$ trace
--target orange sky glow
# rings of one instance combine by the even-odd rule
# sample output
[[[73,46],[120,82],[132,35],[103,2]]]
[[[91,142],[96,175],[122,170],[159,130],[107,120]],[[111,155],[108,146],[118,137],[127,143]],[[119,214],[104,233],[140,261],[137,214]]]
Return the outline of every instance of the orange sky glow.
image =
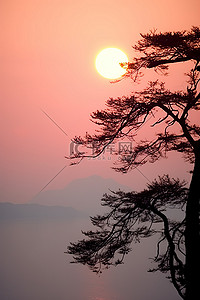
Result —
[[[131,46],[140,38],[140,33],[145,33],[154,28],[163,31],[189,30],[193,25],[199,26],[200,1],[196,0],[167,0],[141,0],[135,1],[103,0],[99,1],[89,0],[68,1],[60,0],[9,0],[0,2],[0,41],[1,45],[0,54],[1,138],[1,201],[24,203],[29,202],[64,166],[70,163],[63,157],[69,153],[70,139],[76,135],[82,135],[87,131],[93,131],[94,127],[89,120],[91,112],[103,108],[108,98],[128,95],[139,88],[144,87],[146,82],[156,76],[153,71],[149,71],[144,80],[139,86],[129,79],[113,84],[107,79],[100,76],[95,69],[95,57],[102,48],[115,47],[122,49],[131,60],[134,54]],[[60,175],[49,185],[46,189],[61,189],[74,179],[97,174],[103,177],[111,177],[120,183],[139,189],[143,188],[147,182],[136,170],[126,175],[118,174],[111,169],[113,159],[86,160],[80,165],[73,167],[66,167]],[[183,164],[182,160],[177,160],[177,168],[171,168],[175,155],[171,154],[168,158],[169,162],[163,161],[156,163],[154,167],[146,165],[141,169],[148,178],[152,179],[158,176],[160,172],[168,173],[172,172],[172,176],[188,176],[188,166]],[[177,74],[183,74],[188,68],[188,63],[172,68],[171,75],[166,80],[168,86],[173,89],[180,89],[185,88],[184,77]],[[66,133],[66,136],[43,112],[47,113]]]

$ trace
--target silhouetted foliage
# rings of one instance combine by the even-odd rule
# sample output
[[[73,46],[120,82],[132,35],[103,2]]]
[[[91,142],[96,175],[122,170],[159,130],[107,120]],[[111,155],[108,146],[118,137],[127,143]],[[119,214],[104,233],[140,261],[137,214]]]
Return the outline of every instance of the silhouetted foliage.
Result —
[[[159,266],[151,271],[159,270],[165,273],[170,271],[170,278],[180,292],[185,285],[185,273],[184,264],[182,260],[185,255],[184,242],[184,236],[185,220],[179,222],[175,220],[169,220],[163,212],[170,209],[184,209],[189,190],[185,187],[185,182],[180,182],[179,180],[171,179],[167,176],[163,176],[149,185],[146,189],[139,193],[131,192],[126,193],[121,191],[113,192],[109,195],[106,193],[102,199],[102,205],[110,208],[109,212],[102,216],[91,217],[92,224],[99,228],[97,231],[88,231],[84,233],[88,240],[83,240],[68,247],[69,253],[74,255],[75,262],[86,264],[95,272],[101,272],[102,269],[112,265],[122,264],[124,257],[131,250],[130,246],[132,242],[139,242],[141,238],[149,237],[156,233],[160,234],[160,239],[158,243],[156,256],[154,260]],[[160,244],[167,241],[167,245],[164,253],[160,250]],[[156,225],[159,223],[164,223],[164,229]]]
[[[157,247],[157,253],[154,259],[157,267],[151,271],[160,271],[168,275],[180,296],[184,299],[194,299],[198,293],[197,264],[199,260],[199,214],[200,186],[200,126],[196,124],[189,118],[192,111],[198,111],[200,107],[200,94],[198,90],[199,79],[200,43],[200,31],[199,27],[193,27],[191,31],[159,33],[153,31],[145,35],[141,35],[142,39],[132,48],[140,54],[127,66],[127,75],[136,80],[141,74],[142,68],[152,68],[166,72],[169,64],[173,63],[189,61],[193,62],[193,66],[187,75],[187,91],[171,91],[165,88],[165,84],[157,80],[149,82],[147,88],[139,92],[135,92],[130,96],[107,100],[105,110],[98,110],[91,115],[92,121],[101,128],[96,134],[91,135],[87,133],[85,137],[75,137],[74,142],[85,147],[83,152],[74,154],[71,158],[77,163],[85,157],[92,155],[87,153],[87,149],[95,149],[93,157],[99,156],[107,146],[118,139],[128,139],[133,141],[133,148],[127,153],[115,153],[120,155],[120,159],[114,167],[116,171],[124,173],[148,162],[153,163],[171,151],[181,152],[187,161],[194,165],[190,187],[186,189],[185,182],[181,182],[177,179],[171,179],[166,175],[148,185],[146,189],[140,192],[113,192],[109,195],[105,194],[102,200],[102,205],[109,207],[111,211],[104,215],[91,218],[92,224],[99,228],[95,231],[84,232],[87,239],[73,243],[68,248],[68,253],[72,254],[75,262],[86,264],[95,272],[100,272],[103,268],[122,263],[124,257],[131,249],[131,243],[160,232],[160,237]],[[151,129],[157,128],[161,131],[151,138],[134,142],[138,137],[137,131],[151,118]],[[170,218],[168,213],[170,209],[183,209],[183,216],[181,220],[174,220]],[[161,250],[160,244],[166,245]],[[160,222],[163,227],[158,226]]]
[[[129,69],[131,72],[127,74],[128,76],[132,75],[135,80],[139,74],[140,76],[140,70],[143,68],[153,68],[157,71],[160,71],[166,73],[167,75],[168,65],[173,63],[182,62],[193,60],[199,63],[200,51],[200,31],[199,27],[194,27],[189,31],[168,32],[162,33],[158,33],[154,30],[147,34],[142,34],[142,39],[132,48],[139,53],[139,57],[134,57],[136,58],[132,62],[128,64]]]

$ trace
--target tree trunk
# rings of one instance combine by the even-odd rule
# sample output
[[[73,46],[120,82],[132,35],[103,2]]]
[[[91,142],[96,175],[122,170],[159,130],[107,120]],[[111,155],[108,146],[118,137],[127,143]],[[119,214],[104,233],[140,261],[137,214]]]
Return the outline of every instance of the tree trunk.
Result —
[[[199,212],[200,190],[200,140],[196,142],[195,153],[195,162],[193,174],[190,186],[189,191],[188,199],[186,209],[186,228],[185,235],[186,257],[186,300],[192,300],[198,298],[199,290],[199,280],[198,276],[199,268],[199,257],[200,253],[199,246],[200,245],[199,240]]]

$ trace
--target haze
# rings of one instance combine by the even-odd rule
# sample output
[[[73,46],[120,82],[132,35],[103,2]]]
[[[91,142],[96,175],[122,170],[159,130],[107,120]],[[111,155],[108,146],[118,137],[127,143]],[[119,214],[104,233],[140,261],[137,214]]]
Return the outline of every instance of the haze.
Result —
[[[133,91],[145,86],[147,81],[157,77],[151,71],[140,85],[134,84],[130,79],[113,84],[98,74],[95,68],[95,57],[102,48],[115,47],[123,50],[131,60],[133,56],[132,46],[140,37],[140,33],[145,33],[154,28],[163,31],[189,30],[193,26],[199,26],[200,1],[172,0],[167,1],[157,0],[126,1],[110,0],[93,1],[89,0],[51,0],[8,0],[0,2],[0,59],[1,133],[1,203],[7,202],[17,204],[7,210],[0,220],[1,241],[3,245],[1,256],[2,263],[1,286],[1,300],[31,299],[113,300],[178,299],[176,292],[164,276],[145,273],[149,265],[148,257],[154,254],[153,242],[144,241],[141,247],[137,246],[127,259],[127,265],[109,271],[99,279],[86,268],[69,264],[70,258],[63,255],[68,243],[80,237],[80,229],[89,225],[89,212],[96,213],[100,206],[100,197],[110,185],[139,190],[144,188],[148,181],[163,174],[190,180],[190,166],[178,155],[170,154],[168,158],[153,165],[146,165],[140,169],[144,176],[136,170],[125,175],[116,173],[110,168],[115,159],[108,150],[100,159],[84,161],[75,167],[69,167],[69,162],[64,158],[74,146],[70,141],[73,136],[95,131],[94,125],[89,121],[91,112],[103,108],[108,98],[129,95]],[[40,220],[30,211],[27,218],[27,210],[22,210],[17,220],[15,208],[21,210],[20,204],[34,204],[51,205],[61,205],[75,209],[78,214],[72,219],[53,218],[49,216],[57,214],[54,209]],[[175,68],[170,68],[170,77],[162,78],[170,89],[186,89],[184,74],[188,69],[188,64],[180,64]],[[86,189],[80,205],[76,197],[76,204],[72,198],[75,190]],[[144,137],[150,134],[150,121],[138,134]],[[62,202],[58,195],[66,196],[66,204]],[[38,211],[43,212],[42,206],[36,206]],[[90,196],[85,192],[91,190]],[[61,202],[56,204],[58,197]],[[69,187],[74,186],[74,190]]]
[[[42,1],[7,0],[0,3],[1,45],[0,55],[1,63],[0,79],[1,97],[1,201],[18,202],[25,203],[29,201],[68,163],[64,157],[69,151],[70,138],[95,129],[89,120],[91,112],[104,107],[105,100],[110,97],[129,95],[131,91],[140,88],[130,80],[123,81],[117,84],[111,84],[107,79],[100,77],[95,68],[95,57],[100,50],[107,47],[117,47],[123,50],[131,60],[133,54],[131,46],[140,38],[140,33],[145,33],[154,28],[163,31],[190,29],[192,25],[199,25],[199,1],[195,0],[189,1],[125,1],[92,1]],[[48,188],[62,188],[74,179],[90,176],[95,173],[105,177],[111,177],[124,184],[139,188],[143,188],[147,181],[136,171],[124,176],[116,173],[110,169],[110,162],[87,161],[77,167],[65,169],[51,184]],[[171,76],[166,79],[173,88],[180,89],[184,87],[183,80],[178,77],[176,72],[171,72]],[[152,175],[152,166],[145,167],[143,171],[150,179],[156,177],[158,172],[154,170]],[[41,110],[41,108],[67,133],[67,137]],[[183,174],[182,162],[176,166],[181,169],[178,173]],[[188,69],[186,64],[182,73]]]

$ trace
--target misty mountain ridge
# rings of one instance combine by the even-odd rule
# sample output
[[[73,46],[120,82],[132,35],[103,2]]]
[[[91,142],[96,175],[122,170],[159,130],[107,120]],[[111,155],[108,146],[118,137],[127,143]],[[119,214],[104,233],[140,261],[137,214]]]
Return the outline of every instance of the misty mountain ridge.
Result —
[[[30,220],[28,221],[35,220],[51,220],[49,221],[58,220],[71,220],[77,218],[81,218],[86,216],[85,214],[70,207],[49,206],[45,206],[38,204],[15,204],[6,202],[4,203],[0,203],[0,221],[10,220],[14,221],[19,220]]]
[[[126,191],[132,190],[127,186],[122,185],[110,178],[104,178],[98,175],[94,175],[86,178],[82,178],[74,180],[68,184],[65,188],[58,190],[49,190],[41,192],[38,196],[31,201],[31,203],[37,203],[43,205],[53,206],[57,206],[71,207],[77,210],[89,213],[90,214],[94,214],[99,213],[102,209],[101,203],[101,199],[104,193],[110,193],[110,190],[115,191],[121,190]]]

